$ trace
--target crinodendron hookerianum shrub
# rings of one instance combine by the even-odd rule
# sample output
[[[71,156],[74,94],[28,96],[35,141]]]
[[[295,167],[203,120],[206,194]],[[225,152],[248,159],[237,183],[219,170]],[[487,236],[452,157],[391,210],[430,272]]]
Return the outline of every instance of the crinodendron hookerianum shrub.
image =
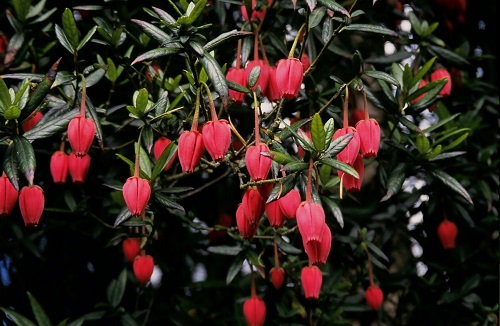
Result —
[[[227,1],[223,0],[173,1],[108,1],[92,4],[83,1],[7,0],[0,15],[0,315],[4,325],[80,325],[84,323],[99,325],[363,325],[375,322],[398,325],[496,325],[498,304],[498,133],[498,100],[496,62],[488,32],[495,29],[494,10],[463,1],[428,0],[417,3],[399,0],[355,1],[313,0]]]

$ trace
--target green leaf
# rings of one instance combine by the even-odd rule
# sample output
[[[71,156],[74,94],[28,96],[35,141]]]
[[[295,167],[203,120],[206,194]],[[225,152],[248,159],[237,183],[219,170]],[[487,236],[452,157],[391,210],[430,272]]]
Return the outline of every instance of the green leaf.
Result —
[[[416,145],[417,149],[421,155],[426,154],[430,149],[430,143],[426,136],[423,134],[418,134],[416,138]]]
[[[218,93],[224,107],[228,107],[227,106],[229,99],[229,92],[228,87],[227,80],[221,68],[217,62],[209,52],[205,52],[204,56],[198,56],[198,58],[207,73],[208,77],[216,91]],[[197,3],[204,2],[202,0]]]
[[[24,22],[28,17],[28,16],[30,9],[31,4],[31,0],[12,0],[12,4],[17,17],[21,22]]]
[[[13,139],[16,156],[16,160],[19,166],[20,171],[24,174],[26,179],[30,185],[33,185],[33,182],[36,165],[36,159],[34,150],[30,142],[23,136],[19,135],[16,135],[11,138]]]
[[[423,130],[422,131],[422,132],[427,133],[429,133],[444,125],[453,120],[458,116],[461,114],[459,113],[457,113],[453,115],[444,119],[442,119],[435,124]]]
[[[455,179],[451,176],[444,172],[444,171],[436,169],[431,169],[433,170],[427,170],[430,174],[440,181],[445,185],[462,196],[469,204],[473,205],[473,202],[469,194],[463,186]]]
[[[172,43],[168,45],[170,46],[169,47],[165,47],[148,51],[137,57],[134,60],[131,64],[132,66],[136,63],[141,62],[147,60],[152,60],[161,57],[182,52],[183,50],[183,46],[178,43]]]
[[[142,29],[145,34],[153,38],[159,42],[162,47],[166,46],[172,41],[172,37],[162,30],[154,25],[140,20],[135,19],[131,19],[132,22],[136,24]]]
[[[95,107],[89,97],[87,95],[86,102],[87,111],[94,122],[96,126],[96,137],[99,145],[102,150],[104,149],[103,138],[103,133],[101,123]]]
[[[20,115],[21,111],[18,106],[12,105],[4,111],[3,116],[5,119],[6,120],[12,120],[17,119]]]
[[[326,10],[323,8],[315,8],[311,13],[309,16],[309,22],[308,26],[309,30],[310,30],[319,25],[324,17],[326,13]]]
[[[271,153],[273,157],[273,161],[277,162],[284,165],[288,163],[294,162],[296,161],[292,156],[287,153],[280,152],[278,151],[270,150],[270,154]]]
[[[392,76],[384,72],[372,70],[368,70],[364,71],[364,73],[365,75],[370,77],[373,78],[385,81],[386,82],[396,86],[399,88],[401,87],[401,86],[396,79]]]
[[[128,207],[123,207],[119,214],[117,216],[113,225],[115,227],[116,227],[122,224],[128,220],[132,217],[132,214]]]
[[[353,24],[346,26],[342,29],[350,31],[355,31],[368,32],[397,37],[398,35],[397,33],[387,28],[380,26],[373,25],[367,24]]]
[[[155,192],[154,195],[154,199],[166,208],[171,209],[178,210],[184,212],[185,210],[181,205],[172,199],[157,192]]]
[[[365,242],[365,243],[367,246],[373,253],[387,262],[389,262],[389,258],[385,255],[383,251],[381,250],[375,245],[371,242]]]
[[[318,3],[327,8],[331,10],[339,12],[346,16],[350,17],[350,15],[348,11],[343,7],[333,0],[318,0]]]
[[[4,108],[6,108],[10,107],[12,103],[11,98],[9,93],[9,89],[2,78],[0,78],[0,100],[2,103]],[[0,110],[2,107],[3,106],[0,106]]]
[[[32,129],[24,133],[23,136],[30,141],[38,139],[47,138],[54,135],[58,134],[66,130],[68,125],[69,121],[78,115],[79,109],[74,109],[60,115],[52,117],[51,119],[43,119]]]
[[[197,42],[193,41],[189,41],[188,43],[192,50],[193,49],[199,57],[204,55],[204,50],[202,46]]]
[[[79,34],[74,17],[72,11],[68,8],[66,8],[63,13],[62,18],[62,24],[64,32],[67,38],[73,49],[77,48],[77,47],[79,43]]]
[[[233,31],[226,32],[221,34],[205,44],[203,48],[205,52],[210,52],[214,50],[220,46],[226,44],[226,43],[231,41],[240,39],[248,36],[253,35],[253,33],[244,31],[232,30]]]
[[[249,74],[248,78],[247,83],[250,88],[253,88],[257,82],[260,76],[261,70],[260,66],[256,66],[254,67],[253,67]]]
[[[291,172],[302,171],[307,170],[307,169],[309,165],[308,163],[300,161],[296,161],[288,163],[282,168],[285,172],[289,173]]]
[[[181,16],[177,21],[179,24],[184,25],[191,25],[202,13],[208,1],[209,0],[198,0],[194,6],[194,7],[191,6],[191,2],[187,10],[186,15],[189,15],[187,16]]]
[[[220,246],[208,246],[206,250],[211,253],[219,254],[224,255],[235,256],[239,254],[241,252],[243,248],[238,245],[234,246],[222,245],[218,245]]]
[[[231,80],[227,80],[228,86],[229,89],[244,93],[250,93],[251,91],[251,90],[244,86]]]
[[[287,254],[294,255],[298,255],[302,253],[302,250],[295,247],[289,243],[284,240],[281,236],[276,236],[276,238],[277,244],[280,249]]]
[[[156,178],[170,161],[173,158],[177,151],[177,145],[175,142],[171,142],[164,150],[161,154],[153,169],[151,179],[153,182]]]
[[[470,65],[470,62],[469,62],[464,58],[456,53],[446,49],[438,46],[431,45],[426,49],[433,55],[437,55],[446,60],[459,65]]]
[[[246,258],[244,252],[240,252],[235,258],[229,267],[227,272],[226,279],[226,285],[229,285],[236,275],[240,272],[241,268],[242,265]]]
[[[314,146],[317,152],[319,153],[323,151],[325,147],[326,139],[326,132],[325,132],[322,120],[319,114],[315,113],[313,117],[313,119],[311,123],[311,134]]]
[[[349,133],[345,135],[337,138],[331,142],[329,147],[328,148],[321,157],[331,157],[336,155],[342,151],[349,143],[353,137],[355,133]]]
[[[176,20],[169,14],[163,10],[155,7],[152,7],[152,8],[160,18],[164,21],[169,24],[175,24],[176,22]]]
[[[417,133],[422,133],[422,132],[417,125],[416,125],[411,121],[407,118],[403,116],[399,116],[401,117],[398,117],[398,121],[410,130]]]
[[[97,26],[92,27],[89,31],[79,43],[77,47],[76,46],[77,50],[79,50],[85,46],[85,45],[92,37],[95,33],[97,29]]]
[[[343,228],[344,226],[343,214],[340,208],[336,202],[330,198],[325,196],[321,197],[323,203],[325,203],[328,207],[332,213],[340,227]]]
[[[103,310],[105,311],[97,311],[91,312],[86,314],[67,324],[66,326],[79,326],[83,325],[84,321],[97,320],[101,320],[107,312],[107,311]]]
[[[6,174],[13,186],[19,191],[19,183],[18,164],[16,159],[15,148],[14,143],[10,143],[7,147],[3,161],[3,170]]]
[[[139,153],[139,163],[140,171],[145,175],[147,180],[151,180],[151,171],[152,171],[151,167],[151,163],[149,157],[147,153],[143,148],[144,147],[140,146]],[[134,153],[137,153],[137,146],[139,146],[138,142],[134,143]]]
[[[27,292],[32,309],[33,313],[34,314],[37,321],[38,326],[51,326],[52,324],[48,316],[42,307],[32,294],[29,292]]]
[[[149,102],[149,96],[148,91],[144,88],[143,88],[139,90],[139,91],[135,101],[135,107],[139,112],[144,113],[145,110]]]
[[[329,148],[332,142],[335,129],[334,126],[334,120],[335,119],[331,118],[324,124],[325,136],[325,148]]]
[[[123,269],[118,276],[117,279],[113,279],[110,283],[107,288],[107,297],[108,301],[112,307],[118,307],[123,297],[125,290],[127,279],[127,269]]]
[[[427,73],[432,66],[433,66],[436,59],[436,57],[433,57],[424,64],[417,72],[411,81],[408,85],[405,85],[405,89],[411,89],[417,85],[420,81]]]
[[[4,312],[6,316],[13,321],[16,325],[29,326],[37,326],[26,317],[17,312],[13,310],[1,307],[0,306],[0,310]],[[23,0],[18,0],[21,1]]]
[[[289,191],[293,189],[295,185],[295,175],[293,174],[289,174],[273,187],[265,203],[269,203],[286,195]]]
[[[387,200],[391,198],[394,194],[398,193],[401,188],[406,177],[405,171],[406,167],[406,163],[401,163],[396,166],[396,167],[391,173],[387,182],[387,192],[385,196],[380,200],[382,202]]]
[[[400,62],[414,55],[410,52],[404,51],[400,51],[390,55],[373,58],[369,58],[365,59],[365,63],[376,64],[388,64],[393,63]]]
[[[325,164],[335,169],[346,173],[355,177],[359,179],[359,175],[357,171],[351,166],[350,165],[332,158],[321,158],[319,162],[323,164]]]
[[[464,141],[466,140],[469,134],[470,133],[465,133],[459,137],[454,141],[448,145],[442,148],[441,151],[442,152],[444,152],[452,149],[456,147]]]

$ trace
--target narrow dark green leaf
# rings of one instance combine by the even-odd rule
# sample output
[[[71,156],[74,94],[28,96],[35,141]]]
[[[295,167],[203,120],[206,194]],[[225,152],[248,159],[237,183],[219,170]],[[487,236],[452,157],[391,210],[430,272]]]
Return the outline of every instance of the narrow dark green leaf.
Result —
[[[368,247],[373,253],[387,262],[389,262],[389,258],[385,255],[383,251],[378,248],[377,246],[370,242],[365,242],[365,243]]]
[[[217,62],[209,52],[205,52],[204,56],[198,56],[199,60],[206,71],[208,76],[220,98],[224,107],[228,107],[227,106],[229,99],[229,93],[227,81],[225,76],[220,66]],[[199,1],[199,3],[203,1]]]
[[[272,153],[273,159],[274,161],[284,165],[291,162],[295,162],[296,161],[291,155],[277,151],[270,150],[271,155]]]
[[[313,119],[311,123],[311,135],[314,146],[317,152],[319,153],[323,151],[325,147],[325,143],[326,141],[325,139],[326,135],[321,117],[318,113],[314,113]]]
[[[153,169],[151,177],[151,180],[154,181],[168,163],[173,158],[177,151],[177,145],[175,142],[171,142],[164,150],[161,154]]]
[[[397,33],[392,30],[389,29],[381,26],[372,25],[368,24],[352,24],[342,28],[345,30],[351,31],[355,31],[368,32],[397,37],[398,35]]]
[[[325,136],[325,148],[329,148],[329,147],[332,142],[335,129],[334,128],[334,120],[335,119],[331,118],[324,124]]]
[[[12,120],[17,119],[20,115],[21,111],[18,106],[13,105],[9,107],[4,111],[3,116],[5,119],[6,120]]]
[[[343,7],[333,0],[318,0],[318,3],[326,7],[331,10],[339,12],[346,16],[350,17],[350,15],[348,11]]]
[[[129,207],[124,207],[120,212],[116,218],[114,224],[115,229],[118,226],[129,220],[131,216],[132,218],[132,214],[128,208]]]
[[[419,83],[422,78],[426,75],[429,70],[434,64],[436,57],[433,57],[424,64],[417,72],[409,84],[404,86],[407,86],[407,89],[411,89]]]
[[[151,171],[152,173],[151,162],[148,153],[146,152],[142,146],[140,146],[139,153],[139,163],[140,171],[146,175],[146,180],[151,180]],[[135,144],[134,142],[134,153],[137,153],[137,146],[140,145],[136,142]]]
[[[127,280],[127,269],[123,269],[118,276],[117,279],[113,279],[108,286],[107,291],[107,297],[108,301],[112,307],[118,307],[122,299],[125,292],[125,288]]]
[[[145,110],[149,102],[149,96],[148,92],[145,88],[141,88],[143,89],[140,89],[137,95],[135,102],[135,107],[139,112],[144,113]]]
[[[325,204],[326,204],[332,213],[336,220],[342,229],[344,227],[344,223],[342,211],[341,210],[337,203],[332,199],[328,197],[324,196],[320,197]]]
[[[161,46],[166,46],[171,42],[172,38],[172,37],[162,30],[154,25],[144,21],[135,19],[131,19],[132,22],[136,24],[142,29],[145,34],[153,38],[159,42]]]
[[[197,42],[193,41],[189,41],[188,43],[192,50],[193,49],[199,57],[204,55],[204,48]]]
[[[176,22],[176,20],[169,14],[163,10],[155,7],[152,7],[153,10],[158,14],[159,18],[170,24],[175,24]]]
[[[100,320],[104,317],[103,316],[108,312],[104,310],[102,311],[96,311],[89,313],[86,314],[67,324],[66,326],[79,326],[83,325],[84,321],[96,320]]]
[[[151,153],[151,148],[152,150],[154,140],[154,136],[152,128],[148,125],[146,125],[143,127],[142,136],[142,142],[145,148],[147,153]]]
[[[16,159],[15,148],[13,141],[8,146],[5,152],[5,156],[3,160],[3,170],[6,174],[13,186],[19,191],[19,178],[18,169],[19,171],[18,164]]]
[[[422,132],[427,133],[429,133],[444,125],[453,120],[458,116],[461,114],[459,113],[457,113],[455,114],[439,121],[435,124],[423,130],[422,131]]]
[[[256,66],[252,68],[248,77],[247,83],[250,88],[254,87],[258,80],[260,76],[261,70],[260,66]]]
[[[24,133],[23,136],[30,141],[38,139],[46,138],[54,135],[66,130],[68,125],[69,121],[78,115],[79,109],[74,109],[51,119],[43,119],[32,129]]]
[[[309,16],[309,22],[308,26],[309,30],[310,30],[319,25],[321,22],[326,13],[326,11],[324,7],[320,7],[313,10]]]
[[[430,149],[430,143],[426,136],[423,134],[418,134],[416,138],[416,147],[417,149],[421,155],[426,154]]]
[[[72,11],[68,8],[66,8],[63,13],[62,18],[62,24],[64,32],[65,35],[70,44],[73,49],[76,49],[79,43],[79,34],[74,17]]]
[[[218,245],[220,246],[208,246],[206,250],[211,253],[219,254],[224,255],[235,256],[239,254],[241,252],[243,248],[238,245],[234,246],[222,245]]]
[[[286,164],[282,169],[284,171],[288,173],[307,170],[307,169],[309,165],[308,163],[300,161],[294,161],[296,162],[291,162]]]
[[[36,165],[36,159],[34,150],[30,142],[23,136],[20,135],[16,135],[12,137],[14,144],[14,148],[18,165],[21,172],[24,173],[26,179],[31,186],[33,183],[34,176]]]
[[[29,292],[27,292],[33,313],[37,322],[38,326],[51,326],[52,324],[48,316],[40,304],[33,295]]]
[[[250,93],[251,91],[251,90],[244,86],[231,80],[227,80],[228,86],[229,89],[244,93]]]
[[[2,78],[0,78],[0,101],[4,104],[2,105],[6,108],[10,107],[12,103],[11,98],[9,93],[9,89]],[[1,105],[0,107],[1,109]]]
[[[28,16],[30,9],[31,4],[32,0],[12,0],[12,4],[17,17],[21,22],[24,22],[28,17]]]
[[[403,116],[399,116],[401,117],[398,117],[399,122],[409,129],[410,130],[418,133],[422,133],[422,132],[417,125],[416,125],[411,121],[407,118]]]
[[[101,125],[100,120],[95,107],[89,97],[87,95],[86,102],[87,111],[94,122],[96,126],[96,137],[99,145],[102,150],[104,149],[103,136],[102,126]]]
[[[399,62],[412,56],[413,54],[410,52],[404,51],[400,51],[390,55],[373,58],[369,58],[365,59],[365,63],[384,64]]]
[[[95,33],[97,29],[97,26],[93,26],[89,31],[79,43],[77,47],[77,50],[79,50],[85,46],[85,45],[92,37]]]
[[[68,39],[64,31],[59,25],[55,24],[55,29],[56,37],[62,46],[66,49],[73,55],[76,50]]]
[[[166,208],[170,209],[179,210],[183,212],[185,211],[183,207],[172,199],[157,192],[155,192],[154,195],[154,199]]]
[[[235,258],[229,267],[227,272],[226,279],[226,285],[230,284],[231,282],[234,278],[240,271],[242,265],[246,258],[245,254],[241,251]]]
[[[473,206],[473,202],[469,194],[463,186],[454,178],[443,171],[441,170],[433,169],[431,170],[427,170],[430,174],[439,180],[445,185],[462,196],[465,200]]]
[[[182,52],[183,50],[183,46],[178,43],[172,43],[168,45],[170,46],[151,50],[144,53],[135,58],[131,65],[133,65],[136,63],[141,62],[147,60],[152,60],[161,57]]]
[[[208,1],[209,0],[198,0],[195,5],[194,7],[189,14],[188,25],[192,24],[202,13]]]
[[[372,78],[383,80],[389,83],[398,87],[399,88],[401,87],[396,79],[392,76],[384,72],[372,70],[366,70],[368,71],[364,71],[364,74]]]
[[[328,148],[324,153],[323,157],[332,157],[336,155],[342,151],[349,143],[353,137],[354,135],[353,133],[349,133],[345,135],[337,138],[331,142],[330,146]]]
[[[391,198],[394,194],[398,193],[401,188],[406,177],[405,173],[406,165],[405,163],[401,163],[396,166],[396,167],[391,173],[387,182],[387,192],[385,196],[380,200],[382,202],[387,200]]]
[[[455,152],[442,153],[429,160],[430,161],[436,161],[438,160],[450,158],[466,154],[468,152],[464,151],[453,151]]]
[[[295,247],[289,243],[284,240],[281,236],[277,236],[276,238],[277,244],[279,248],[280,249],[287,254],[296,255],[298,255],[302,253],[302,250],[298,248]]]
[[[446,60],[454,63],[460,65],[470,65],[470,62],[466,60],[466,59],[452,51],[446,49],[438,46],[431,45],[426,49],[433,55],[437,55]]]
[[[7,317],[12,320],[15,324],[15,325],[32,326],[37,326],[26,317],[19,313],[13,310],[1,307],[0,306],[0,310],[4,312]],[[19,0],[17,1],[21,1],[23,0]]]
[[[244,31],[232,30],[233,31],[226,32],[221,34],[215,38],[204,45],[203,48],[206,52],[210,52],[222,45],[226,44],[226,43],[231,41],[240,39],[248,36],[253,35],[253,33]]]
[[[324,158],[319,160],[320,163],[325,164],[337,170],[339,170],[355,177],[355,178],[359,178],[359,175],[357,171],[351,166],[343,162],[330,158]]]
[[[287,175],[287,176],[274,186],[268,197],[265,203],[269,203],[282,197],[286,195],[289,191],[293,189],[295,185],[295,176],[296,175],[292,174]]]

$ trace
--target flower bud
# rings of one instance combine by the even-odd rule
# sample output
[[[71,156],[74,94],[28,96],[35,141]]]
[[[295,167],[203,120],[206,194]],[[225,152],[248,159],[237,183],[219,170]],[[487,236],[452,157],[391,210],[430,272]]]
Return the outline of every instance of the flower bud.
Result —
[[[380,144],[380,127],[378,123],[375,119],[371,118],[372,119],[363,120],[359,121],[356,125],[356,129],[360,139],[360,150],[364,158],[369,158],[377,156]]]
[[[227,120],[217,120],[213,121],[209,121],[203,125],[202,131],[204,144],[206,149],[212,158],[215,162],[219,162],[223,160],[228,150],[231,143],[231,129]]]
[[[251,89],[255,91],[259,85],[262,93],[265,94],[269,79],[269,71],[270,67],[269,66],[265,61],[261,60],[253,60],[248,62],[245,68],[245,85],[249,84],[248,83],[249,76],[251,72],[254,67],[259,66],[260,68],[260,74],[258,79],[254,86]]]
[[[271,227],[275,228],[279,228],[283,227],[284,223],[285,217],[282,212],[279,204],[279,200],[275,200],[265,204],[265,211]]]
[[[284,269],[281,267],[272,267],[270,271],[270,275],[271,281],[275,289],[279,290],[282,286],[284,282],[285,274]]]
[[[358,154],[356,159],[352,166],[358,173],[359,177],[360,178],[356,178],[349,174],[343,172],[339,170],[337,172],[340,179],[341,177],[343,187],[349,192],[355,192],[360,191],[364,175],[364,164],[362,156]]]
[[[80,116],[77,116],[70,121],[68,125],[67,135],[70,144],[75,155],[79,157],[83,156],[88,153],[93,141],[96,130],[95,122],[91,119]]]
[[[151,193],[150,182],[147,180],[139,177],[133,176],[128,178],[124,185],[122,190],[124,199],[126,204],[133,216],[139,216],[144,212],[145,208],[149,201]]]
[[[251,224],[245,215],[245,213],[241,203],[238,206],[236,213],[236,218],[237,226],[241,236],[245,239],[252,239],[254,236],[258,228],[258,224]]]
[[[35,185],[33,186],[26,186],[21,189],[19,196],[19,205],[24,222],[26,227],[35,227],[37,226],[44,209],[45,200],[43,191],[40,186]]]
[[[297,189],[292,189],[284,196],[279,199],[279,204],[284,216],[289,219],[294,219],[296,215],[297,210],[301,202],[301,198],[300,194]]]
[[[458,233],[458,229],[455,223],[445,219],[439,225],[437,230],[438,236],[441,242],[444,249],[454,249],[455,247],[456,238]]]
[[[152,256],[148,255],[139,255],[134,258],[133,264],[133,268],[134,274],[137,280],[141,285],[145,285],[149,282],[154,269],[154,260]]]
[[[201,133],[196,130],[191,131],[184,131],[181,135],[178,142],[178,157],[183,171],[191,174],[198,165],[205,150],[203,137]]]
[[[4,173],[0,178],[0,216],[10,215],[17,201],[18,196],[18,192]]]
[[[352,133],[354,134],[347,146],[339,153],[337,155],[337,159],[342,162],[352,165],[357,157],[360,147],[360,140],[359,135],[357,131],[354,127],[349,127],[345,128],[342,128],[335,131],[333,138],[334,140],[342,136]]]
[[[50,161],[50,169],[51,173],[54,183],[65,183],[69,172],[68,163],[69,165],[69,156],[63,151],[57,151],[52,154]]]
[[[258,296],[255,296],[248,299],[244,302],[243,309],[245,319],[248,326],[263,326],[265,322],[266,316],[266,306],[264,301]]]
[[[320,293],[322,282],[322,274],[320,270],[317,266],[307,266],[302,269],[301,274],[301,279],[302,285],[306,299],[318,299]]]
[[[260,154],[263,153],[270,153],[267,145],[260,143],[262,144],[257,145],[253,145],[248,147],[245,155],[245,160],[247,169],[250,176],[254,181],[258,181],[267,179],[268,174],[270,170],[272,163],[272,159],[268,156]]]
[[[321,204],[313,202],[302,202],[299,206],[296,213],[296,218],[298,227],[301,235],[305,242],[308,243],[311,241],[316,241],[321,242],[323,233],[323,227],[325,224],[325,214]]]
[[[34,128],[37,124],[43,117],[43,115],[41,112],[37,112],[33,117],[21,124],[21,130],[22,128],[23,132],[26,132]]]
[[[438,94],[444,97],[447,97],[451,95],[452,87],[452,81],[450,73],[445,69],[444,68],[440,68],[438,69],[432,73],[430,77],[431,81],[435,81],[445,77],[447,81],[445,85]]]
[[[243,86],[247,86],[247,82],[244,69],[231,67],[228,71],[226,75],[226,79],[237,83]],[[245,93],[240,92],[230,89],[229,90],[229,95],[232,100],[233,100],[235,105],[241,105],[243,102],[245,97]]]
[[[165,137],[160,137],[154,142],[153,149],[154,156],[156,160],[158,160],[165,149],[168,145],[170,145],[171,141],[169,138]],[[164,171],[166,171],[171,168],[174,162],[177,157],[177,150],[170,160],[164,167]]]
[[[125,257],[127,261],[132,263],[135,259],[141,252],[141,247],[140,242],[138,238],[126,238],[122,243],[122,250]]]
[[[281,98],[279,89],[277,84],[276,75],[276,67],[269,67],[269,78],[268,83],[266,89],[265,95],[270,102],[275,102],[279,100]]]
[[[368,305],[374,310],[378,311],[380,308],[383,302],[384,296],[382,291],[378,286],[374,285],[370,285],[366,291],[365,293],[365,297]]]
[[[303,75],[303,66],[302,62],[295,58],[287,58],[279,61],[277,66],[276,73],[276,80],[280,95],[283,98],[289,99],[297,97],[302,83]]]
[[[73,183],[84,183],[90,167],[90,160],[91,160],[90,156],[86,154],[80,157],[76,156],[75,152],[72,152],[69,156],[68,161],[69,175],[70,173]]]

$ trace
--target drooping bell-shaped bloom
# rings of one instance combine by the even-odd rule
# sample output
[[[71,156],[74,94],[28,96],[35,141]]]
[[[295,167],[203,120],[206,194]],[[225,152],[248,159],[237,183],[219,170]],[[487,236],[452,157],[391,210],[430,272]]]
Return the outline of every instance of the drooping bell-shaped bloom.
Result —
[[[187,173],[192,173],[198,165],[205,150],[204,142],[202,134],[196,130],[190,131],[184,131],[180,136],[178,143],[178,157],[183,171]]]
[[[323,234],[323,227],[325,224],[325,213],[321,204],[313,202],[302,202],[299,206],[296,212],[296,218],[299,231],[302,237],[306,243],[313,241],[321,242]]]
[[[281,98],[279,89],[277,84],[276,75],[276,67],[270,66],[269,69],[269,78],[268,83],[266,89],[265,95],[270,102],[275,102],[279,100]]]
[[[152,274],[154,270],[154,260],[152,256],[148,255],[139,255],[134,258],[133,264],[133,268],[134,274],[138,282],[142,285],[146,285],[150,280]]]
[[[297,97],[302,83],[303,75],[303,65],[301,61],[296,58],[288,58],[279,61],[277,66],[276,73],[276,80],[280,95],[283,98],[289,99]]]
[[[262,143],[258,145],[253,145],[248,147],[245,156],[245,160],[247,169],[250,176],[252,180],[257,181],[263,180],[267,179],[268,174],[270,170],[272,164],[272,160],[269,156],[260,154],[263,153],[270,153],[267,145]]]
[[[153,147],[153,151],[155,159],[158,160],[161,155],[167,146],[172,142],[169,138],[165,137],[160,137],[154,142]],[[177,157],[177,150],[170,160],[164,167],[164,171],[166,171],[171,168]]]
[[[410,101],[411,104],[414,104],[418,102],[423,99],[426,95],[428,93],[423,93],[416,98]],[[427,81],[423,79],[421,79],[419,83],[419,87],[417,88],[421,88],[427,85]]]
[[[342,162],[352,165],[356,159],[360,148],[360,140],[359,135],[357,131],[354,127],[351,126],[346,128],[341,128],[335,131],[333,138],[334,140],[340,137],[348,134],[353,133],[353,136],[348,144],[341,152],[337,154],[337,159]]]
[[[367,303],[373,310],[378,311],[380,308],[383,302],[384,296],[382,291],[378,286],[374,285],[370,285],[366,291],[365,294],[365,298],[367,302]]]
[[[265,8],[256,9],[257,1],[258,0],[252,0],[252,11],[251,20],[254,21],[261,21],[264,17],[266,13],[267,9]],[[245,4],[244,3],[241,7],[241,12],[243,20],[248,21],[249,19],[247,11]],[[267,2],[271,4],[271,0]]]
[[[54,183],[65,183],[69,172],[69,156],[63,151],[57,151],[52,154],[50,161],[50,169],[51,173]]]
[[[33,117],[21,124],[21,130],[22,128],[23,132],[26,132],[34,128],[37,124],[43,117],[43,115],[41,112],[37,112]]]
[[[245,68],[245,76],[246,84],[248,84],[248,79],[251,72],[254,67],[259,66],[260,68],[260,74],[258,79],[254,86],[250,89],[255,90],[256,90],[258,86],[260,86],[261,92],[265,94],[267,87],[269,79],[269,70],[270,68],[268,64],[263,60],[253,60],[248,62]]]
[[[301,58],[301,62],[303,66],[303,72],[304,72],[309,68],[311,63],[310,60],[309,56],[305,53],[303,53]]]
[[[284,196],[279,199],[279,204],[283,214],[287,219],[294,219],[296,215],[297,210],[301,202],[301,197],[299,191],[295,189],[292,189]]]
[[[246,190],[243,196],[241,206],[242,204],[242,209],[246,217],[251,225],[258,225],[259,222],[265,210],[265,201],[256,187],[250,187],[246,189]]]
[[[223,160],[228,150],[231,143],[231,129],[229,125],[227,120],[220,119],[222,120],[207,121],[203,126],[202,131],[204,144],[207,151],[215,162],[219,162]]]
[[[243,310],[245,319],[248,326],[263,326],[265,322],[266,316],[266,307],[265,303],[261,298],[257,296],[253,296],[245,301],[243,306]]]
[[[250,223],[246,216],[243,208],[241,203],[239,203],[236,212],[236,220],[237,226],[241,236],[245,239],[252,239],[254,236],[256,232],[258,227],[258,223],[256,224],[250,224]]]
[[[271,281],[275,289],[280,289],[282,286],[284,282],[285,274],[284,269],[281,267],[272,267],[270,271],[270,275]]]
[[[36,227],[38,224],[44,209],[45,199],[43,191],[40,186],[35,185],[33,186],[26,186],[21,189],[19,196],[19,205],[22,216],[26,227]]]
[[[141,215],[144,211],[149,201],[151,193],[151,189],[149,181],[136,176],[133,176],[128,178],[123,186],[122,191],[124,199],[126,204],[133,216],[137,216]]]
[[[451,95],[452,87],[452,81],[450,73],[445,69],[443,68],[439,68],[432,73],[430,77],[431,81],[435,81],[440,79],[442,78],[446,78],[447,82],[444,87],[443,87],[439,93],[439,95],[444,96],[442,97],[447,97]]]
[[[9,215],[12,211],[17,201],[18,196],[18,192],[4,173],[0,178],[0,216]]]
[[[230,67],[226,75],[226,79],[237,83],[243,86],[247,86],[247,81],[245,73],[245,69],[239,68]],[[240,92],[230,89],[229,90],[229,95],[231,99],[232,99],[234,104],[239,105],[243,103],[245,97],[245,93]]]
[[[358,173],[359,179],[351,175],[338,170],[338,175],[340,179],[341,177],[343,187],[349,192],[355,192],[360,191],[364,175],[364,164],[362,156],[359,153],[356,159],[352,166]]]
[[[379,124],[375,119],[371,118],[359,121],[356,125],[356,129],[360,139],[360,150],[364,158],[376,157],[380,146],[381,133]]]
[[[90,163],[91,159],[88,154],[80,157],[76,156],[75,152],[72,152],[68,158],[68,167],[69,173],[74,184],[75,183],[84,183],[90,167]]]
[[[437,229],[438,236],[441,242],[444,249],[454,249],[455,247],[456,238],[458,233],[458,229],[455,223],[446,219],[439,224],[439,225]]]
[[[279,204],[279,200],[275,200],[265,204],[265,211],[271,227],[276,228],[282,228],[285,220],[285,217],[281,209]]]
[[[320,266],[326,264],[327,259],[329,255],[331,248],[332,238],[331,231],[327,224],[325,223],[322,229],[322,238],[320,242],[316,241],[310,241],[308,244],[303,238],[303,244],[305,251],[308,256],[310,264]]]
[[[75,155],[81,157],[88,153],[93,141],[96,130],[95,122],[92,119],[81,116],[77,116],[70,121],[68,125],[67,136],[70,144]]]
[[[124,256],[128,262],[134,262],[135,258],[141,253],[141,247],[140,242],[138,238],[126,238],[122,243],[122,249]]]
[[[318,299],[320,293],[322,282],[322,275],[321,271],[317,266],[313,265],[314,266],[307,266],[302,269],[301,274],[301,280],[304,293],[306,299]]]

